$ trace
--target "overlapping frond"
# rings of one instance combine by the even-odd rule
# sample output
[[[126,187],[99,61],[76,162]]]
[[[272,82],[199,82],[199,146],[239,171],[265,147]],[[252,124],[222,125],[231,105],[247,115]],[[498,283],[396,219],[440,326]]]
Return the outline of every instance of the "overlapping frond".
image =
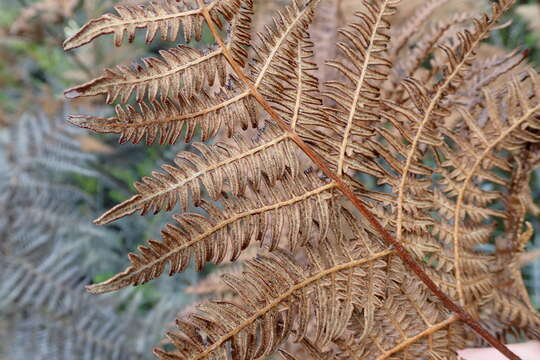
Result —
[[[465,30],[457,33],[458,44],[454,49],[447,45],[438,45],[445,55],[446,63],[440,70],[441,78],[432,89],[423,85],[420,81],[411,78],[402,82],[402,86],[407,90],[411,103],[410,107],[387,102],[385,104],[389,110],[381,115],[395,130],[379,129],[379,133],[396,152],[383,153],[377,144],[372,145],[378,147],[377,152],[382,153],[385,160],[394,172],[393,180],[385,179],[397,195],[397,200],[395,205],[396,237],[412,244],[412,249],[421,259],[427,251],[436,251],[437,245],[430,235],[424,235],[423,241],[415,241],[414,238],[423,232],[421,228],[407,228],[408,219],[415,219],[421,222],[428,219],[433,197],[429,191],[432,181],[433,170],[424,163],[429,147],[438,147],[442,145],[442,136],[437,126],[444,124],[443,120],[451,114],[448,104],[448,97],[456,92],[459,85],[463,84],[464,78],[474,57],[474,50],[487,35],[496,22],[511,5],[513,1],[504,1],[499,4],[493,4],[491,17],[485,15],[479,19],[474,19],[474,31]],[[405,139],[405,143],[392,139],[396,134]],[[425,191],[419,191],[423,186]]]
[[[409,288],[400,290],[386,300],[377,313],[374,328],[370,329],[369,336],[362,340],[358,341],[358,332],[364,330],[359,328],[340,339],[336,353],[336,359],[366,358],[373,359],[389,359],[422,358],[426,356],[444,359],[454,359],[455,355],[452,349],[461,348],[465,342],[465,335],[459,325],[456,317],[445,315],[441,316],[440,310],[429,301],[424,291],[409,283]],[[411,303],[415,303],[415,310],[411,310]],[[357,321],[354,314],[352,324]]]
[[[464,87],[465,91],[461,91],[456,94],[461,100],[453,100],[465,104],[470,109],[481,101],[483,89],[487,88],[495,82],[500,83],[502,79],[509,78],[509,73],[511,76],[513,70],[525,61],[528,53],[526,50],[522,52],[515,50],[510,53],[484,60],[475,62],[472,67],[470,72],[465,80],[466,86]]]
[[[353,313],[346,332],[335,342],[336,347],[333,351],[333,357],[327,358],[343,359],[358,358],[381,359],[394,358],[398,359],[409,358],[420,358],[428,354],[436,358],[453,358],[453,349],[461,347],[464,342],[464,334],[457,318],[445,310],[442,304],[429,295],[426,287],[410,278],[403,264],[395,254],[390,254],[386,260],[384,284],[384,291],[376,293],[377,305],[371,307],[370,311],[356,309]],[[348,219],[356,236],[365,232],[362,228],[354,224],[354,218]]]
[[[386,90],[386,99],[390,98],[399,103],[403,101],[402,97],[407,94],[403,88],[398,86],[404,79],[412,77],[423,79],[428,76],[421,73],[427,70],[421,67],[433,54],[438,45],[444,43],[450,32],[457,30],[454,28],[470,22],[471,14],[465,13],[459,13],[451,16],[450,18],[441,20],[434,24],[428,27],[426,32],[421,35],[418,40],[414,42],[414,47],[410,49],[404,47],[398,48],[399,44],[395,43],[391,43],[391,51],[396,58],[392,73],[389,79],[391,88]],[[441,1],[433,1],[436,3]]]
[[[531,338],[540,338],[540,315],[530,299],[521,273],[522,261],[521,254],[532,234],[532,226],[527,222],[527,229],[518,236],[509,233],[504,240],[499,239],[497,246],[500,253],[496,257],[497,264],[501,269],[495,276],[497,284],[505,284],[506,286],[497,285],[497,290],[490,299],[489,304],[482,310],[482,315],[499,336],[503,338],[508,334],[524,335]],[[523,220],[523,212],[518,210],[514,221],[509,221],[507,226],[511,232],[514,225],[518,230]],[[525,175],[517,182],[524,182],[528,183],[529,177],[526,171]],[[503,250],[513,247],[515,251],[503,252]],[[518,193],[511,196],[519,197]]]
[[[413,35],[417,34],[418,30],[422,28],[424,24],[430,20],[431,15],[444,5],[450,1],[448,0],[429,0],[418,9],[416,9],[415,14],[403,25],[397,29],[394,29],[394,36],[391,43],[391,50],[390,57],[394,62],[401,50],[405,47],[409,40]]]
[[[273,185],[287,173],[294,178],[300,174],[300,166],[292,143],[281,132],[272,125],[268,125],[254,141],[246,141],[243,137],[235,136],[232,141],[220,142],[210,146],[200,143],[192,144],[198,151],[200,155],[189,152],[178,153],[174,166],[168,165],[163,166],[164,172],[154,172],[152,177],[143,178],[143,181],[135,184],[139,194],[113,208],[97,220],[96,224],[105,224],[138,211],[144,214],[150,211],[156,213],[163,210],[170,211],[179,203],[182,210],[186,211],[191,202],[197,205],[201,202],[204,187],[214,201],[219,200],[227,188],[234,196],[244,195],[248,183],[256,190],[261,186],[261,182],[266,181]]]
[[[260,184],[267,189],[241,197],[225,197],[219,207],[206,202],[199,204],[209,216],[191,213],[185,213],[173,216],[178,225],[168,225],[162,233],[163,239],[162,243],[151,239],[148,246],[139,247],[139,255],[130,254],[132,265],[124,272],[103,283],[90,286],[89,290],[93,292],[107,292],[131,285],[138,285],[160,276],[168,264],[170,274],[183,271],[193,259],[197,268],[201,269],[206,262],[220,263],[227,257],[234,260],[252,241],[259,241],[270,249],[276,249],[283,238],[287,239],[288,247],[294,250],[305,244],[312,238],[323,239],[334,221],[332,184],[325,184],[312,173],[294,179],[288,174],[272,188],[273,192],[269,191],[270,184],[267,180]]]
[[[274,252],[267,257],[249,261],[242,277],[226,277],[225,281],[244,299],[242,304],[215,302],[202,305],[186,319],[177,322],[179,332],[169,333],[169,337],[176,347],[176,352],[155,351],[161,359],[209,358],[226,360],[232,352],[239,359],[258,358],[272,354],[293,332],[296,341],[310,337],[313,342],[323,347],[343,332],[354,308],[362,309],[362,305],[356,302],[366,283],[372,282],[372,268],[382,271],[386,258],[393,250],[383,250],[364,257],[359,256],[344,243],[345,239],[323,241],[318,247],[308,248],[308,260],[306,266],[299,265],[291,255],[282,251]],[[313,327],[308,326],[311,322],[315,323]]]
[[[467,297],[466,293],[461,287],[463,282],[467,282],[468,267],[463,259],[463,252],[469,249],[474,249],[460,234],[463,228],[485,228],[487,220],[506,219],[508,215],[516,212],[509,208],[512,204],[506,204],[508,211],[498,211],[491,206],[502,198],[502,194],[493,196],[488,189],[484,190],[489,182],[494,187],[511,188],[510,179],[503,174],[512,171],[512,165],[506,155],[501,153],[502,149],[517,151],[527,144],[533,144],[539,141],[537,133],[540,108],[538,97],[538,75],[531,70],[521,82],[519,77],[515,78],[506,91],[495,96],[489,92],[485,93],[486,108],[478,111],[486,115],[476,117],[466,110],[461,111],[462,120],[453,131],[449,130],[447,136],[456,145],[452,148],[443,147],[439,150],[446,160],[441,163],[444,187],[444,196],[448,205],[445,212],[440,212],[446,224],[451,225],[451,235],[443,238],[451,241],[453,248],[454,271],[457,273],[456,286],[462,297]],[[485,117],[483,124],[476,119]],[[467,132],[467,137],[459,136]]]
[[[240,128],[246,129],[250,126],[257,127],[256,109],[252,99],[247,92],[242,92],[229,98],[229,94],[222,92],[211,96],[202,90],[196,99],[187,99],[181,95],[174,99],[168,99],[148,103],[139,103],[138,109],[130,105],[126,107],[116,106],[116,117],[102,118],[78,115],[70,117],[70,122],[80,127],[89,129],[101,133],[113,133],[121,135],[120,143],[130,142],[137,143],[144,139],[147,144],[151,144],[157,141],[161,144],[175,144],[181,136],[186,142],[190,142],[199,129],[201,141],[205,141],[216,136],[220,130],[226,129],[228,135],[230,136]]]
[[[226,128],[229,137],[240,127],[244,129],[251,125],[255,127],[260,122],[251,93],[235,80],[231,86],[223,87],[227,72],[222,48],[217,48],[212,52],[202,56],[199,51],[187,46],[181,46],[172,52],[178,55],[168,57],[171,63],[178,60],[182,71],[166,69],[168,65],[156,60],[147,60],[156,65],[153,71],[165,80],[151,76],[143,77],[137,69],[128,76],[134,81],[116,81],[122,74],[107,70],[112,75],[101,78],[77,88],[66,91],[67,96],[90,96],[105,92],[110,102],[123,95],[123,102],[127,101],[132,92],[136,92],[139,103],[147,91],[151,102],[139,104],[139,111],[131,106],[125,107],[116,106],[116,118],[98,118],[90,116],[72,116],[70,121],[76,125],[102,133],[115,133],[121,135],[121,142],[138,142],[145,138],[147,143],[153,143],[159,135],[159,143],[174,143],[184,134],[186,142],[190,142],[197,128],[201,128],[201,141],[211,138],[221,129]],[[313,9],[318,1],[312,1],[304,7],[298,1],[294,1],[274,21],[275,28],[269,28],[260,35],[261,43],[256,49],[256,57],[249,70],[254,84],[270,101],[275,100],[276,106],[287,113],[286,119],[295,124],[303,118],[307,119],[316,116],[316,112],[302,108],[321,101],[313,96],[317,89],[317,84],[309,72],[314,66],[307,60],[311,55],[310,45],[304,42],[308,25],[313,16]],[[251,1],[244,1],[240,7],[245,10],[235,16],[233,29],[239,28],[236,33],[231,33],[227,49],[234,55],[234,60],[242,66],[245,62],[245,47],[249,42],[249,15],[251,11]],[[218,93],[208,88],[213,81],[205,81],[213,73],[220,79],[222,88]],[[191,60],[183,61],[177,57],[185,53]],[[166,99],[157,97],[160,90],[162,94],[166,87]],[[295,62],[291,63],[287,59],[294,52]],[[208,59],[219,59],[219,64],[211,64]],[[294,63],[300,63],[303,68],[297,69]],[[285,96],[275,97],[278,92]]]
[[[310,61],[313,55],[312,49],[313,45],[309,42],[308,27],[314,16],[314,10],[319,0],[309,1],[307,5],[301,8],[300,2],[296,0],[273,19],[273,26],[263,33],[259,33],[259,42],[255,44],[254,49],[255,54],[254,61],[251,65],[251,75],[254,85],[267,101],[271,103],[278,114],[294,129],[298,124],[312,122],[317,115],[312,109],[322,104],[318,96],[318,83],[311,73],[315,68],[314,64]]]
[[[217,78],[221,87],[225,86],[228,74],[227,67],[222,48],[218,47],[205,53],[186,45],[180,45],[168,50],[161,50],[159,59],[153,57],[142,59],[140,65],[126,66],[118,66],[115,70],[106,69],[104,75],[85,84],[67,90],[65,94],[69,98],[106,94],[108,103],[114,103],[117,99],[124,103],[128,102],[131,95],[136,92],[136,102],[143,102],[146,95],[150,101],[155,102],[159,94],[162,100],[180,95],[189,98],[197,98],[198,93],[207,85],[212,86]],[[211,4],[216,4],[210,12],[214,11],[217,18],[221,15],[230,22],[237,12],[241,11],[242,15],[234,18],[242,23],[231,26],[229,45],[238,63],[244,63],[246,54],[241,49],[249,43],[250,20],[252,2],[249,0],[243,1],[240,7],[240,0],[232,1],[221,0]],[[196,16],[198,17],[196,34],[200,37],[201,27],[203,20],[201,10],[197,10]],[[140,14],[134,13],[135,19],[139,19]]]

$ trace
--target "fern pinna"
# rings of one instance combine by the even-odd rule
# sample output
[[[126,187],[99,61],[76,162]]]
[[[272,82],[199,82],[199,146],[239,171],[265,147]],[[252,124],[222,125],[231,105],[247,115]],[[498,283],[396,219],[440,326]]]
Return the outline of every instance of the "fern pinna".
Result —
[[[294,0],[280,11],[262,33],[251,39],[252,0],[166,0],[139,6],[118,6],[116,15],[105,15],[89,22],[63,44],[68,49],[79,47],[102,35],[112,33],[118,47],[126,36],[132,42],[138,29],[145,29],[148,44],[160,33],[162,39],[174,41],[181,32],[186,44],[206,31],[213,35],[216,44],[203,52],[183,44],[133,65],[107,69],[101,77],[66,91],[67,98],[105,94],[108,103],[117,102],[115,116],[108,118],[78,115],[69,117],[72,123],[102,133],[118,133],[123,141],[174,144],[178,139],[206,141],[224,135],[214,144],[193,143],[194,152],[181,152],[174,163],[136,183],[138,194],[107,212],[95,222],[103,225],[131,214],[178,210],[173,223],[164,228],[161,241],[151,240],[130,256],[131,266],[105,282],[88,286],[89,292],[102,293],[150,281],[167,270],[171,275],[184,270],[193,261],[199,270],[210,262],[234,261],[253,243],[261,244],[261,255],[246,261],[241,274],[223,277],[238,297],[202,303],[196,310],[177,321],[178,331],[167,335],[175,349],[155,349],[160,359],[255,359],[279,353],[287,359],[302,351],[314,358],[455,358],[457,349],[486,341],[513,360],[518,357],[502,344],[511,333],[533,338],[539,336],[540,319],[529,299],[521,278],[519,258],[531,233],[524,220],[530,201],[528,179],[538,160],[540,93],[537,73],[522,64],[526,54],[517,51],[495,58],[478,58],[475,52],[515,1],[493,1],[490,12],[476,17],[463,13],[427,26],[431,13],[448,1],[431,0],[407,23],[393,32],[390,26],[400,0],[364,1],[353,22],[340,29],[336,56],[326,62],[334,75],[321,85],[317,78],[309,32],[319,0]],[[430,27],[411,44],[409,40],[420,26]],[[187,212],[190,205],[201,208],[197,213]]]

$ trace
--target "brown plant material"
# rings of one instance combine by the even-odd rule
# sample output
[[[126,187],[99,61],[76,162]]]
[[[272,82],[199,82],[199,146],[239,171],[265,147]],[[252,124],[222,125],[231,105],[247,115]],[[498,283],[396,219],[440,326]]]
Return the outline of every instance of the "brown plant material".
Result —
[[[73,115],[71,122],[100,132],[121,134],[121,141],[174,143],[182,136],[188,143],[197,135],[203,142],[222,134],[232,138],[213,144],[195,144],[196,151],[180,153],[175,163],[136,184],[138,194],[95,220],[102,225],[137,212],[180,210],[162,232],[162,241],[151,240],[130,257],[131,267],[102,283],[88,286],[90,292],[101,293],[147,282],[167,271],[171,274],[183,271],[192,260],[199,270],[208,262],[235,261],[247,247],[257,242],[265,253],[248,261],[242,273],[223,278],[237,296],[203,304],[177,321],[178,331],[168,335],[176,350],[155,349],[160,359],[253,359],[269,356],[281,349],[283,358],[293,358],[291,343],[295,343],[314,358],[455,358],[457,350],[484,340],[512,360],[518,358],[502,343],[511,332],[537,337],[540,321],[520,279],[519,263],[529,231],[523,231],[525,213],[531,208],[527,178],[537,161],[540,124],[540,84],[536,71],[518,68],[527,55],[517,52],[479,59],[476,51],[514,1],[503,0],[493,4],[490,13],[475,17],[465,13],[435,23],[414,48],[407,37],[392,41],[391,25],[399,0],[366,1],[354,20],[339,31],[337,50],[326,63],[331,70],[324,84],[315,76],[313,45],[308,38],[319,0],[294,1],[281,10],[259,36],[250,39],[251,0],[171,1],[143,8],[121,8],[118,16],[106,15],[89,23],[64,43],[67,49],[79,46],[102,34],[114,33],[119,46],[126,31],[131,40],[136,28],[146,28],[149,42],[159,27],[174,40],[180,28],[195,36],[205,23],[217,44],[204,54],[185,45],[161,53],[165,60],[146,59],[141,67],[107,70],[105,76],[67,91],[67,97],[106,94],[108,103],[117,99],[128,102],[133,91],[139,108],[117,106],[117,116],[109,119]],[[430,20],[432,12],[445,1],[431,1],[401,29],[406,33]],[[494,253],[481,252],[477,246],[495,240],[498,248]],[[248,140],[244,131],[249,125],[260,128],[258,136]],[[505,228],[504,237],[495,237],[498,224]],[[191,205],[201,208],[199,212],[186,212]],[[497,82],[506,75],[511,81]]]
[[[41,23],[45,24],[50,23],[58,23],[64,18],[72,16],[73,12],[79,1],[80,0],[41,0],[23,8],[18,18],[13,23],[10,29],[10,33],[14,34],[18,34],[32,32],[35,18],[39,18]]]

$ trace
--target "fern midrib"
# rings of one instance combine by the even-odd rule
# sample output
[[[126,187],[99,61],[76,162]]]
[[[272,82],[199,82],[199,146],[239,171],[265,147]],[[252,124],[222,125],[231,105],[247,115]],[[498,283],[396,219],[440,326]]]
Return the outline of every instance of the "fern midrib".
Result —
[[[459,235],[460,215],[465,192],[471,180],[484,159],[491,153],[496,146],[538,111],[540,111],[540,103],[527,111],[520,119],[515,122],[501,134],[482,153],[476,160],[474,164],[470,169],[459,191],[454,213],[455,217],[453,232],[454,260],[454,265],[456,277],[456,286],[460,299],[464,299],[462,280],[462,273],[460,263],[461,259]]]
[[[252,94],[271,117],[284,131],[290,134],[291,138],[300,148],[319,168],[325,175],[332,179],[343,194],[358,210],[382,237],[385,242],[394,246],[398,255],[408,268],[414,272],[418,277],[448,309],[458,314],[461,320],[464,322],[494,347],[511,359],[520,359],[516,355],[511,352],[505,345],[500,342],[488,332],[473,318],[461,307],[452,301],[431,279],[423,270],[406,248],[389,233],[381,224],[363,202],[356,196],[351,188],[337,175],[331,171],[327,165],[310,146],[306,144],[300,136],[290,128],[288,124],[279,116],[254,86],[236,62],[226,47],[208,11],[203,9],[203,15],[215,40],[224,51],[224,55],[232,68],[242,82],[243,82],[249,87]],[[318,0],[310,0],[305,6],[318,2]],[[202,4],[202,0],[197,0],[199,4]]]
[[[295,130],[299,116],[301,107],[301,103],[303,91],[303,72],[302,49],[299,44],[297,55],[297,66],[298,70],[297,73],[297,77],[298,81],[296,94],[295,105],[292,118],[290,124],[291,129]]]
[[[101,217],[95,221],[98,224],[103,224],[108,223],[114,220],[131,214],[138,210],[146,203],[151,202],[155,199],[163,196],[168,193],[172,192],[197,179],[213,171],[247,157],[252,156],[259,152],[276,145],[289,138],[287,135],[282,135],[264,144],[226,159],[194,173],[190,176],[175,184],[163,190],[156,192],[152,192],[149,194],[140,194],[125,202],[116,206]],[[131,204],[136,199],[135,205],[129,210],[119,213],[121,214],[115,214],[118,210],[125,208],[126,204]],[[113,214],[115,215],[111,218]]]
[[[371,59],[371,53],[373,50],[375,39],[377,35],[377,31],[387,7],[389,0],[385,0],[380,9],[376,21],[373,25],[373,30],[371,34],[368,47],[366,50],[365,57],[352,103],[343,137],[342,143],[340,149],[340,153],[338,161],[338,166],[337,173],[340,177],[343,173],[344,161],[350,134],[353,124],[355,114],[356,114],[361,91],[364,85],[364,79],[369,69],[368,69]],[[364,104],[362,102],[361,107],[363,108]]]
[[[262,317],[274,308],[290,297],[296,292],[318,281],[327,276],[340,272],[352,269],[364,264],[372,262],[385,257],[395,252],[395,250],[389,249],[387,250],[373,254],[371,257],[353,261],[331,267],[312,276],[295,285],[285,292],[272,300],[272,301],[239,324],[235,326],[233,330],[223,336],[202,352],[190,359],[193,360],[199,360],[205,358],[214,351],[218,349],[244,329],[252,324],[257,320]]]

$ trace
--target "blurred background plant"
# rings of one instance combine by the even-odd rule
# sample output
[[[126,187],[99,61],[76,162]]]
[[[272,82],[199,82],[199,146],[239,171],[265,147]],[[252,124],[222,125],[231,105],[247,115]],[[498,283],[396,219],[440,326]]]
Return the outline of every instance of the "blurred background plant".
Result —
[[[103,280],[127,266],[125,254],[149,238],[155,238],[170,216],[129,217],[105,229],[93,226],[90,221],[134,193],[133,183],[152,172],[156,163],[172,162],[176,153],[186,149],[182,143],[171,146],[117,145],[115,136],[92,135],[66,125],[66,104],[63,98],[63,90],[97,76],[96,70],[127,62],[129,58],[147,56],[169,46],[155,40],[149,48],[137,39],[128,48],[116,49],[109,39],[100,39],[82,49],[65,53],[61,45],[64,40],[89,19],[97,17],[117,5],[143,3],[139,0],[0,0],[0,235],[0,359],[151,359],[151,350],[162,336],[167,323],[201,297],[212,295],[228,296],[216,279],[222,270],[210,265],[200,274],[190,271],[171,278],[166,278],[104,298],[86,295],[83,285]],[[521,2],[508,16],[509,25],[495,32],[480,50],[485,55],[499,55],[517,47],[530,49],[529,60],[536,66],[540,65],[540,4],[533,0]],[[316,60],[330,57],[335,49],[335,29],[352,15],[359,2],[354,0],[325,0],[321,6],[312,31],[316,47]],[[526,259],[523,274],[535,305],[540,308],[540,265],[538,252]],[[253,31],[260,31],[270,20],[270,14],[287,0],[257,0]],[[470,12],[487,5],[487,0],[451,0],[437,12]],[[110,115],[111,108],[103,108],[93,99],[69,103],[80,113]],[[410,10],[424,0],[404,0],[394,22],[399,23],[412,16]],[[535,215],[529,219],[536,231],[532,246],[540,249],[540,219]],[[540,205],[540,169],[532,177],[535,203]],[[206,32],[197,45],[203,49],[211,40]],[[210,273],[214,273],[198,285],[193,285]],[[328,75],[320,70],[319,77],[323,78]]]

